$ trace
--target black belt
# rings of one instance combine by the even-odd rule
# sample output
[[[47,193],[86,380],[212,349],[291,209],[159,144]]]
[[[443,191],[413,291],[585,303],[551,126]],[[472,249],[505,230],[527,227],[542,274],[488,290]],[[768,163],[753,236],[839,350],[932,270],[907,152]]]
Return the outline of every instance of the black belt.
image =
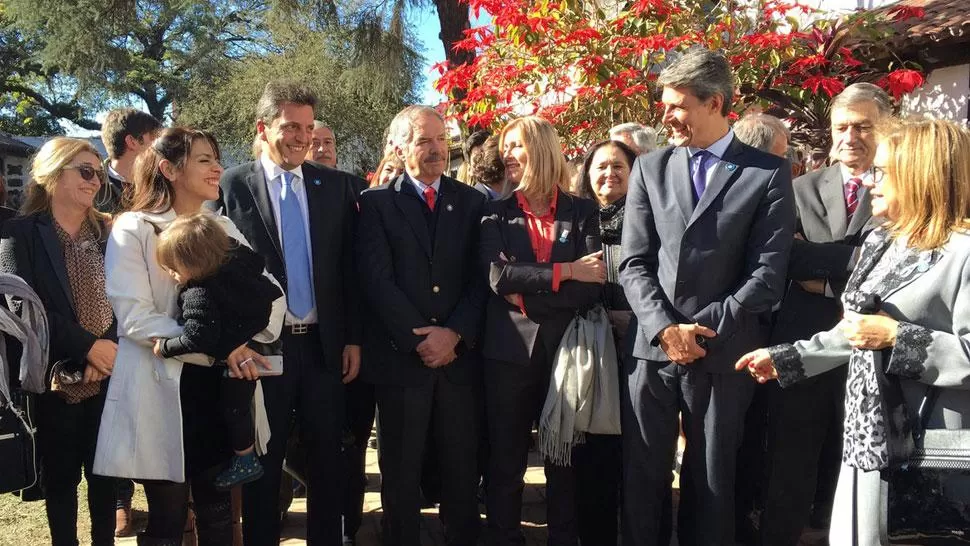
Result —
[[[298,336],[310,334],[318,334],[319,325],[315,323],[310,324],[300,323],[302,324],[283,325],[282,334],[286,334]]]

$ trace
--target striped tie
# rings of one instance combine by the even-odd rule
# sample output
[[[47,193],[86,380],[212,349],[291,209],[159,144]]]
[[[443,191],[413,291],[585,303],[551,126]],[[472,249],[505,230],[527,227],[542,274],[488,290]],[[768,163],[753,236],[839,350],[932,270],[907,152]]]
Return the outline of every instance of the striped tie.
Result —
[[[844,185],[844,190],[846,205],[847,216],[851,218],[858,206],[858,192],[860,188],[862,180],[856,177],[853,177],[846,181]]]

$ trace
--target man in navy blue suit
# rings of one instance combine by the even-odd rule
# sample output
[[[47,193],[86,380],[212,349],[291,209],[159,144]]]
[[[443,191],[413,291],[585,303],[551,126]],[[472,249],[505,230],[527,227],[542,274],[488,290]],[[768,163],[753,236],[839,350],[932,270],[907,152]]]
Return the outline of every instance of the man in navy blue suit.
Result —
[[[768,338],[771,310],[783,294],[795,220],[789,162],[741,143],[729,128],[728,115],[733,94],[733,75],[723,55],[695,48],[664,69],[657,82],[663,87],[664,120],[672,145],[639,157],[632,170],[623,229],[620,280],[637,319],[627,339],[631,356],[624,364],[626,379],[622,399],[624,458],[623,544],[629,546],[670,544],[669,492],[678,427],[680,413],[687,444],[681,472],[678,541],[685,546],[734,545],[734,475],[744,416],[756,384],[746,374],[734,372],[734,362],[745,352],[764,345]]]

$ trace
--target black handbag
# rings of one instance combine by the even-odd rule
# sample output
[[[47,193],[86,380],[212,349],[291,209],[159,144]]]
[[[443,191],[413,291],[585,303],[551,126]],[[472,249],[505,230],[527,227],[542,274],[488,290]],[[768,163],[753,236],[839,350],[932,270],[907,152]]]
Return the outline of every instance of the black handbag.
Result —
[[[3,470],[0,474],[0,493],[19,492],[24,500],[36,500],[40,498],[39,477],[39,466],[36,441],[36,427],[34,423],[34,395],[18,389],[11,392],[11,400],[7,402],[0,402],[0,466]]]
[[[915,446],[905,468],[932,469],[951,471],[970,471],[970,429],[926,429],[929,419],[940,393],[940,387],[928,386],[923,399],[917,412],[919,426],[914,431]]]

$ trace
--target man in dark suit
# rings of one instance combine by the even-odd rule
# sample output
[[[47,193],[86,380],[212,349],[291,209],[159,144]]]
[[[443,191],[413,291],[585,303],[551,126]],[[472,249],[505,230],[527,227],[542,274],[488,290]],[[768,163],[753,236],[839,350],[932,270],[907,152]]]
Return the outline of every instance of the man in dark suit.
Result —
[[[874,127],[892,112],[890,99],[882,89],[866,82],[849,86],[831,102],[832,157],[837,164],[800,176],[793,184],[798,217],[798,228],[788,268],[789,285],[772,334],[771,344],[790,343],[830,329],[839,321],[842,311],[839,298],[855,262],[859,246],[873,226],[869,190],[872,178],[871,169],[876,147]],[[760,528],[763,545],[796,545],[812,511],[813,526],[827,527],[841,460],[843,405],[847,368],[840,367],[780,392],[776,386],[770,410],[769,476]]]
[[[108,179],[96,196],[95,205],[99,211],[112,214],[123,212],[122,197],[125,185],[130,183],[134,162],[139,153],[153,143],[156,133],[162,128],[162,124],[148,113],[129,108],[123,108],[110,111],[102,124],[101,138],[109,156],[104,164]],[[130,495],[128,501],[130,506]]]
[[[687,546],[712,546],[734,544],[734,474],[744,417],[755,383],[748,375],[734,372],[734,362],[747,351],[764,345],[768,338],[770,311],[782,295],[795,222],[789,162],[747,146],[736,139],[728,124],[734,77],[724,56],[698,48],[684,54],[661,73],[658,82],[663,88],[664,121],[673,145],[639,157],[633,168],[623,229],[620,280],[636,317],[627,339],[632,356],[624,365],[627,378],[621,398],[624,434],[623,544],[627,546],[669,544],[669,522],[664,521],[678,431],[677,416],[682,413],[686,444],[680,481],[678,541]]]
[[[268,271],[278,279],[286,292],[288,308],[281,337],[284,356],[284,374],[261,379],[271,432],[267,453],[260,459],[266,472],[262,478],[243,487],[244,538],[247,544],[276,544],[279,539],[280,508],[278,495],[286,443],[295,411],[307,454],[308,507],[307,536],[309,544],[334,545],[342,544],[341,521],[342,472],[339,460],[343,413],[343,384],[356,377],[360,360],[360,332],[353,248],[356,214],[355,182],[350,175],[304,160],[311,138],[316,97],[305,85],[289,82],[269,82],[258,104],[256,126],[262,155],[256,160],[225,171],[221,181],[223,212],[231,218],[255,250],[266,259]]]
[[[479,228],[486,198],[470,187],[443,175],[448,161],[448,134],[443,119],[433,108],[412,106],[399,114],[394,148],[405,164],[406,172],[390,184],[365,191],[360,196],[361,213],[358,246],[360,274],[370,317],[365,335],[364,378],[377,384],[378,415],[380,430],[384,545],[420,545],[420,486],[423,455],[428,434],[433,432],[443,483],[441,510],[448,545],[475,545],[479,529],[477,494],[478,476],[476,465],[481,373],[481,360],[476,347],[486,294],[483,274],[477,264]]]

